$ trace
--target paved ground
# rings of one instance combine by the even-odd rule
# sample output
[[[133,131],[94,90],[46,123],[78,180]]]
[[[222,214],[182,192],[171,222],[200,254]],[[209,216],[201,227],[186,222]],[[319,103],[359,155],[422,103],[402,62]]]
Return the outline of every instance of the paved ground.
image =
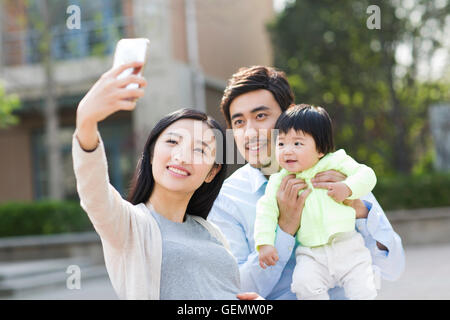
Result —
[[[84,281],[82,279],[80,289],[74,289],[70,290],[65,287],[65,285],[61,285],[61,288],[48,289],[38,292],[23,294],[12,297],[11,300],[20,300],[24,299],[29,300],[118,300],[117,296],[114,291],[108,278],[99,278],[97,279],[92,279]]]
[[[450,267],[450,244],[432,246],[410,247],[405,247],[406,265],[405,271],[398,281],[394,282],[383,281],[380,293],[378,299],[388,299],[386,300],[397,299],[407,300],[412,299],[426,299],[446,300],[450,299],[450,279],[449,275]]]
[[[381,290],[378,299],[450,299],[450,278],[448,275],[450,268],[450,244],[442,245],[414,247],[408,247],[405,249],[406,259],[406,267],[405,272],[401,278],[395,282],[391,282],[383,281]],[[77,290],[71,290],[64,288],[43,291],[41,292],[15,297],[15,299],[47,299],[54,300],[67,299],[86,299],[90,300],[103,299],[118,299],[107,277],[98,279],[81,282],[81,289]]]

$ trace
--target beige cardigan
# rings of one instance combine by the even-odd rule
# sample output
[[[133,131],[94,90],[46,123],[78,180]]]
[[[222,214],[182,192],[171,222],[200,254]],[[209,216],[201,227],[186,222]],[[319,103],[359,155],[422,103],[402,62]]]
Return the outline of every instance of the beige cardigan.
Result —
[[[159,299],[162,255],[162,243],[160,231],[157,223],[144,203],[134,205],[123,199],[119,193],[109,182],[106,156],[103,142],[98,132],[99,143],[95,151],[87,152],[82,149],[76,136],[77,130],[73,135],[72,152],[74,169],[81,206],[87,213],[101,239],[106,266],[112,285],[120,299]],[[192,217],[201,224],[214,236],[222,242],[230,253],[228,243],[218,228],[200,217],[194,216]]]

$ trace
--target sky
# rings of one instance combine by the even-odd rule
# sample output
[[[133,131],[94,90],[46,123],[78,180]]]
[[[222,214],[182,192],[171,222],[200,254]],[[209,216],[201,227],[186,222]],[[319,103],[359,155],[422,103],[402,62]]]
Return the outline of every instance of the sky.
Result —
[[[293,1],[291,0],[273,0],[273,4],[275,11],[280,12],[278,11],[282,11],[285,6],[286,3],[291,2]]]

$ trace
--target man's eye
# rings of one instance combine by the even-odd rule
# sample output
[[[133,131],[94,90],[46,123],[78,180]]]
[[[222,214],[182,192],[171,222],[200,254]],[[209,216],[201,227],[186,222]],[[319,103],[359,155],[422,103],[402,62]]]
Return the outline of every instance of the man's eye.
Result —
[[[266,117],[266,114],[262,113],[260,114],[258,114],[257,117],[258,118],[260,119]]]

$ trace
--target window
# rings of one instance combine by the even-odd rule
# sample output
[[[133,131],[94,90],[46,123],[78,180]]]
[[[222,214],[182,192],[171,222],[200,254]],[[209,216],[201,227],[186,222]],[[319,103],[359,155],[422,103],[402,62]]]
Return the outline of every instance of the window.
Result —
[[[134,151],[131,123],[127,122],[121,122],[109,123],[105,122],[98,127],[105,146],[108,162],[109,176],[111,184],[118,190],[121,195],[125,198],[128,192],[128,188],[135,168],[136,162]],[[43,199],[48,197],[48,181],[47,154],[45,144],[45,137],[43,129],[33,132],[32,139],[32,150],[34,178],[33,176],[35,200]],[[78,200],[71,150],[72,146],[72,136],[76,127],[62,127],[59,134],[60,138],[62,154],[62,163],[63,177],[62,186],[64,190],[65,199],[70,200]]]
[[[121,38],[131,36],[126,34],[127,26],[132,22],[122,15],[122,0],[49,0],[49,4],[50,16],[52,20],[51,27],[51,31],[53,38],[51,45],[51,52],[54,60],[75,59],[95,55],[107,55],[112,53],[116,42]],[[19,33],[13,36],[23,38],[24,44],[24,63],[37,63],[42,60],[39,48],[43,45],[42,38],[43,21],[41,11],[41,4],[40,0],[30,0],[27,9],[27,27],[23,35]],[[68,29],[66,25],[66,21],[69,16],[66,12],[68,5],[78,5],[81,10],[81,29]],[[12,38],[13,35],[9,35],[8,38]]]

